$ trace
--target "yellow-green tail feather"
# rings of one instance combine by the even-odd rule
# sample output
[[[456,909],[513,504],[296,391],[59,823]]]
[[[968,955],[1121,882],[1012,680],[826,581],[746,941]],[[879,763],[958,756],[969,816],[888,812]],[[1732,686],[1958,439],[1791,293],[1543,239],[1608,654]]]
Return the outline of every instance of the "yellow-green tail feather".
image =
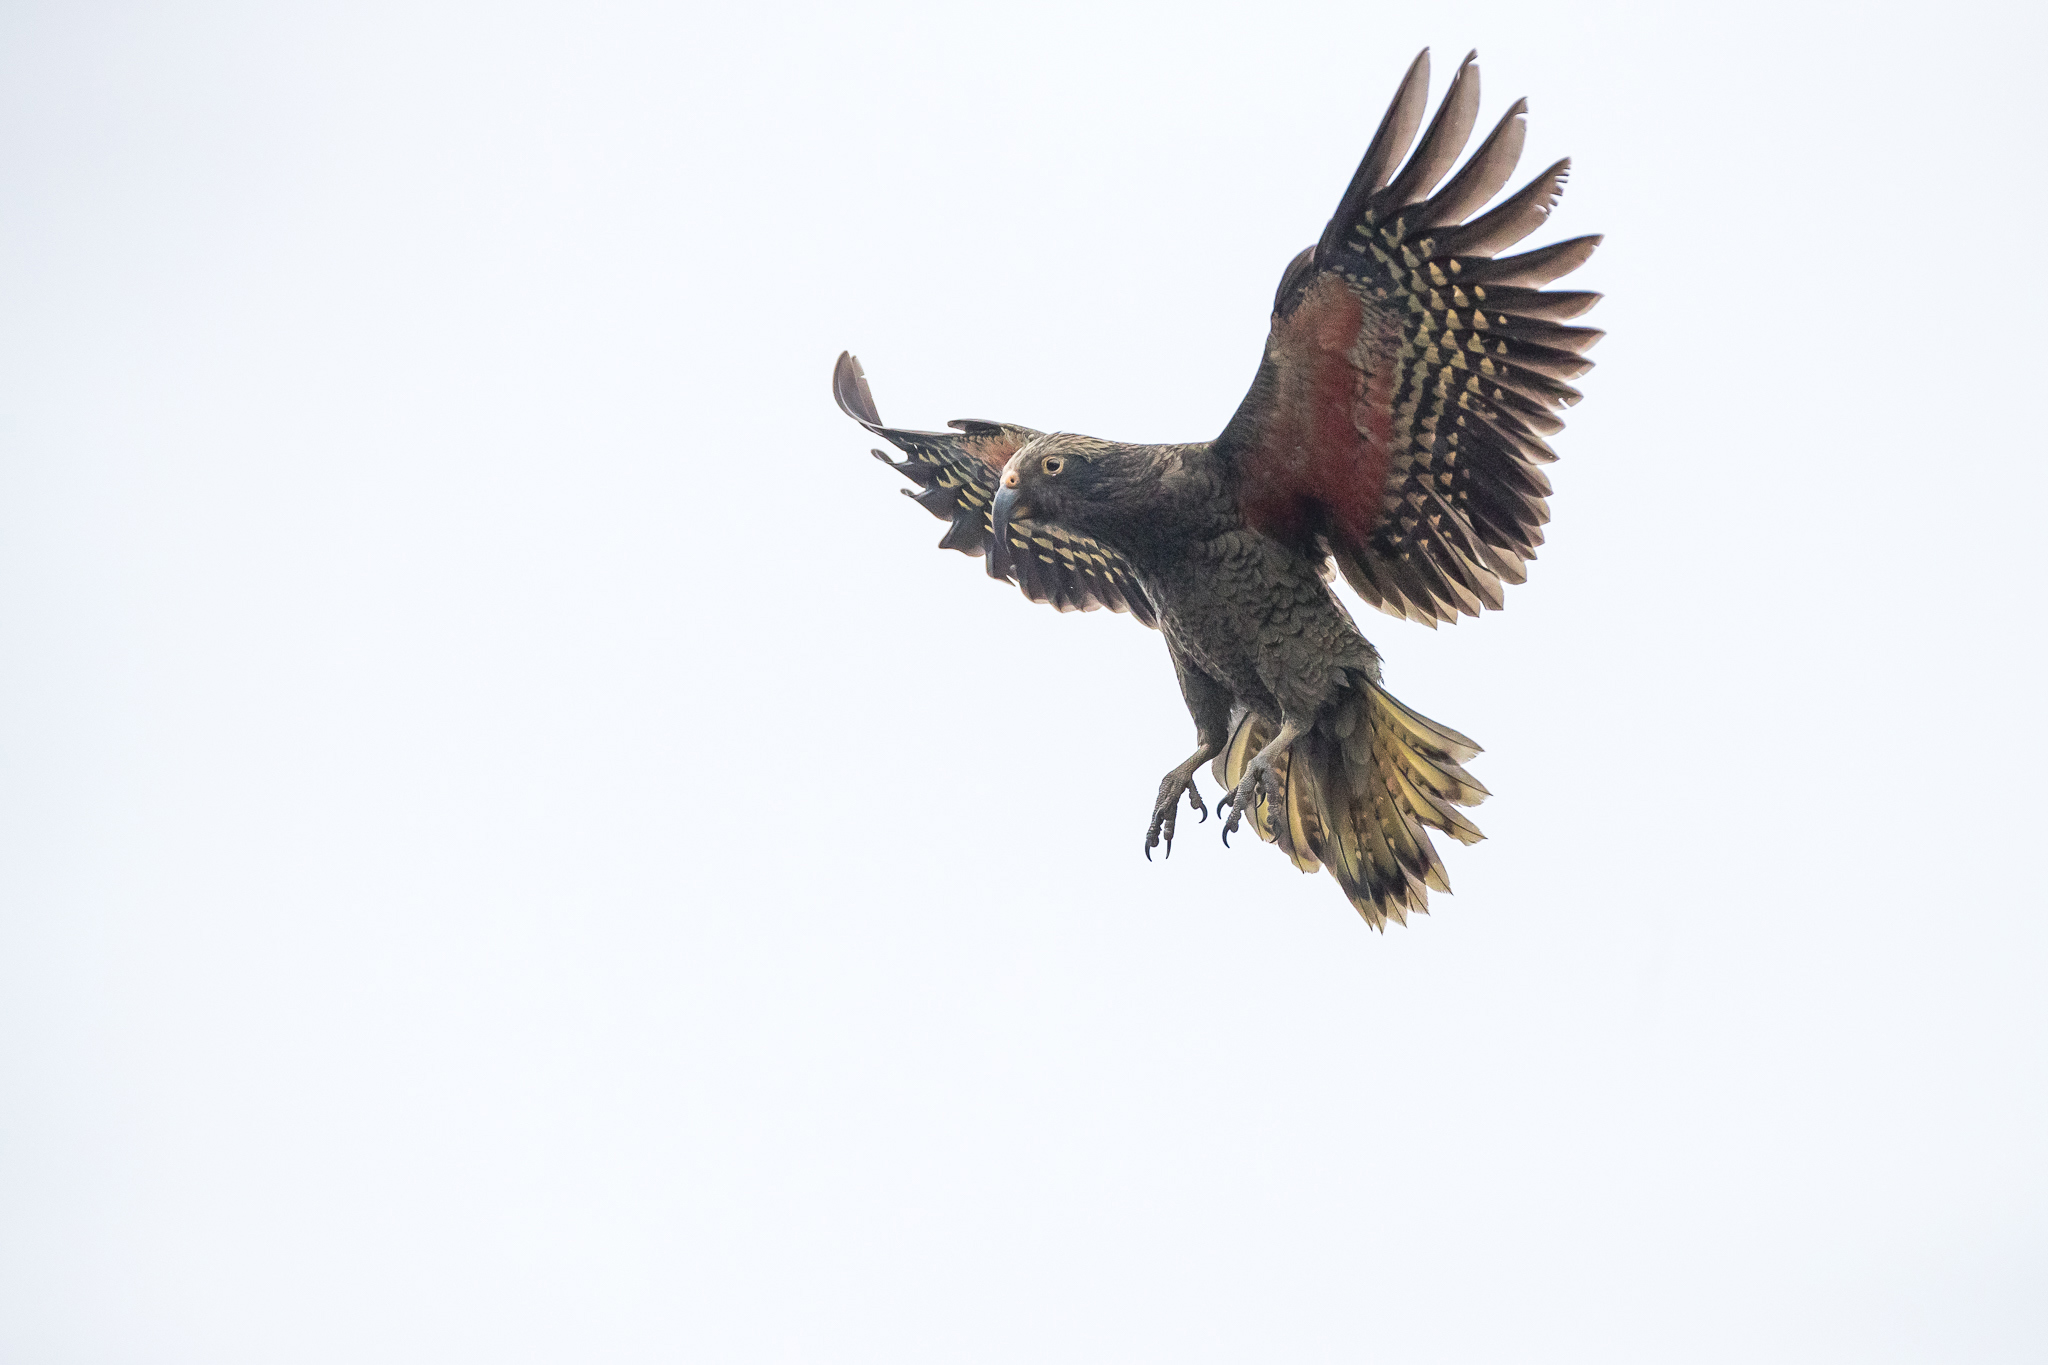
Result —
[[[1408,912],[1426,913],[1429,890],[1451,891],[1445,868],[1429,837],[1432,828],[1469,845],[1485,837],[1456,807],[1478,805],[1489,793],[1461,765],[1481,751],[1469,738],[1412,711],[1372,682],[1358,678],[1274,767],[1283,793],[1277,811],[1261,795],[1249,813],[1259,838],[1278,844],[1304,873],[1327,867],[1366,922],[1379,929],[1390,919],[1404,923]],[[1228,744],[1212,768],[1227,790],[1238,785],[1252,759],[1277,731],[1272,721],[1250,712],[1238,717]]]

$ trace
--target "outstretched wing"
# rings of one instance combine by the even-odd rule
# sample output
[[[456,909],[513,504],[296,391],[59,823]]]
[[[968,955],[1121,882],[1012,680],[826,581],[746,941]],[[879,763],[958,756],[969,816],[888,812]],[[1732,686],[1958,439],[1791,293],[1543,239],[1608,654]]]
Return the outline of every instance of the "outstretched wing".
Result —
[[[989,576],[1017,584],[1030,600],[1052,604],[1062,611],[1107,608],[1127,612],[1149,626],[1157,624],[1149,601],[1120,555],[1090,538],[1024,519],[1012,520],[1008,546],[993,545],[992,504],[1000,472],[1016,450],[1042,433],[1026,427],[975,420],[954,420],[951,432],[924,432],[884,427],[858,362],[844,352],[835,365],[833,388],[839,407],[868,430],[902,450],[909,458],[896,462],[877,449],[875,456],[918,486],[919,492],[901,491],[951,526],[938,545],[985,558]]]
[[[1540,467],[1557,458],[1543,438],[1563,428],[1554,412],[1582,396],[1565,382],[1592,368],[1584,353],[1603,333],[1562,323],[1592,307],[1599,294],[1540,289],[1585,262],[1601,239],[1590,235],[1510,257],[1495,257],[1544,222],[1561,193],[1570,161],[1559,161],[1488,212],[1471,217],[1507,183],[1523,146],[1526,104],[1518,100],[1463,167],[1441,186],[1472,130],[1480,95],[1475,53],[1462,64],[1414,154],[1402,165],[1427,106],[1428,50],[1411,67],[1320,241],[1297,257],[1282,277],[1264,358],[1254,385],[1216,445],[1239,471],[1241,508],[1252,526],[1307,549],[1325,548],[1353,588],[1380,610],[1430,624],[1503,606],[1502,582],[1520,583],[1542,537],[1551,486]]]

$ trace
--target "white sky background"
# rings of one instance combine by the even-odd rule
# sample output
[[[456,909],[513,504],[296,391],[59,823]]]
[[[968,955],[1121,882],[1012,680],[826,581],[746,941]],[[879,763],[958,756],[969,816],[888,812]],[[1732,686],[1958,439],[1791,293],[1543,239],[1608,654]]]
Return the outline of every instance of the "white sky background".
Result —
[[[2038,7],[1299,6],[702,8],[11,4],[0,20],[0,1357],[12,1362],[684,1361],[2036,1361],[2048,1353],[2048,904],[2041,867],[2041,178]],[[1321,229],[1409,57],[1429,43],[1439,91],[1467,46],[1482,49],[1485,123],[1530,96],[1529,173],[1570,152],[1574,179],[1549,239],[1610,234],[1574,285],[1604,290],[1605,341],[1561,445],[1550,545],[1506,613],[1438,632],[1362,614],[1398,696],[1484,742],[1486,844],[1447,855],[1457,894],[1408,929],[1369,933],[1330,881],[1190,823],[1170,864],[1139,856],[1151,792],[1192,735],[1159,638],[1119,616],[1057,616],[951,555],[828,398],[833,355],[855,348],[891,421],[981,416],[1145,441],[1216,433],[1250,381],[1280,268]]]

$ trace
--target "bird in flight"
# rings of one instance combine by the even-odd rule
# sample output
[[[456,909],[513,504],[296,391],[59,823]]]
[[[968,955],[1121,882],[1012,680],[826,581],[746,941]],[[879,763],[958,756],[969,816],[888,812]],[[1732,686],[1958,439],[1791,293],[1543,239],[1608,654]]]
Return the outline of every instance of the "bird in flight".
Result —
[[[950,525],[939,545],[985,558],[987,572],[1062,610],[1123,610],[1163,634],[1197,733],[1196,749],[1160,782],[1144,848],[1171,847],[1181,797],[1207,819],[1195,772],[1212,763],[1225,842],[1244,820],[1307,873],[1326,867],[1370,926],[1427,910],[1427,891],[1451,889],[1430,830],[1470,845],[1484,836],[1462,812],[1489,794],[1462,766],[1481,751],[1469,738],[1408,708],[1383,689],[1380,655],[1330,588],[1337,573],[1373,608],[1431,626],[1503,606],[1504,585],[1520,583],[1543,537],[1551,446],[1600,330],[1568,324],[1601,296],[1544,288],[1585,262],[1602,239],[1589,235],[1513,255],[1498,255],[1544,223],[1560,196],[1570,163],[1562,160],[1488,210],[1513,172],[1525,137],[1526,101],[1517,101],[1455,175],[1480,104],[1476,53],[1463,61],[1418,144],[1430,80],[1427,49],[1412,62],[1327,227],[1282,272],[1261,365],[1242,404],[1214,441],[1142,446],[972,419],[933,433],[884,426],[857,360],[842,353],[833,374],[838,406],[907,458],[873,452],[918,487],[913,499]]]

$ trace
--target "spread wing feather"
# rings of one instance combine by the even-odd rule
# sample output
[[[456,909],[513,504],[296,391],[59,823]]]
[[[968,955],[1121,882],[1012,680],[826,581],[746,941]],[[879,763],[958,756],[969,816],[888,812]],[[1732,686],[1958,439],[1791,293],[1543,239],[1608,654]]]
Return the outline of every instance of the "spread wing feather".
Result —
[[[953,432],[925,432],[884,427],[857,359],[843,352],[834,368],[833,389],[839,407],[873,434],[896,446],[907,458],[896,462],[877,449],[875,456],[918,486],[904,494],[950,525],[939,546],[984,558],[989,576],[1017,584],[1030,600],[1051,604],[1063,611],[1107,608],[1127,612],[1147,625],[1157,624],[1149,601],[1119,554],[1088,537],[1024,519],[1012,520],[1009,546],[993,546],[992,504],[1000,472],[1013,453],[1041,433],[1026,427],[975,420],[949,422]]]
[[[1479,69],[1468,55],[1406,164],[1427,104],[1427,51],[1413,62],[1328,227],[1283,275],[1261,372],[1216,447],[1238,472],[1240,506],[1251,525],[1294,544],[1327,551],[1353,588],[1381,610],[1431,624],[1503,606],[1503,584],[1521,582],[1542,538],[1551,486],[1539,466],[1557,458],[1544,439],[1563,429],[1556,413],[1582,396],[1570,383],[1593,366],[1583,355],[1603,333],[1567,323],[1598,302],[1599,294],[1541,288],[1585,262],[1601,239],[1586,236],[1513,256],[1496,256],[1544,223],[1560,196],[1570,165],[1561,160],[1488,211],[1472,217],[1507,184],[1524,143],[1526,103],[1517,101],[1463,166],[1445,180],[1473,129],[1479,96]]]

